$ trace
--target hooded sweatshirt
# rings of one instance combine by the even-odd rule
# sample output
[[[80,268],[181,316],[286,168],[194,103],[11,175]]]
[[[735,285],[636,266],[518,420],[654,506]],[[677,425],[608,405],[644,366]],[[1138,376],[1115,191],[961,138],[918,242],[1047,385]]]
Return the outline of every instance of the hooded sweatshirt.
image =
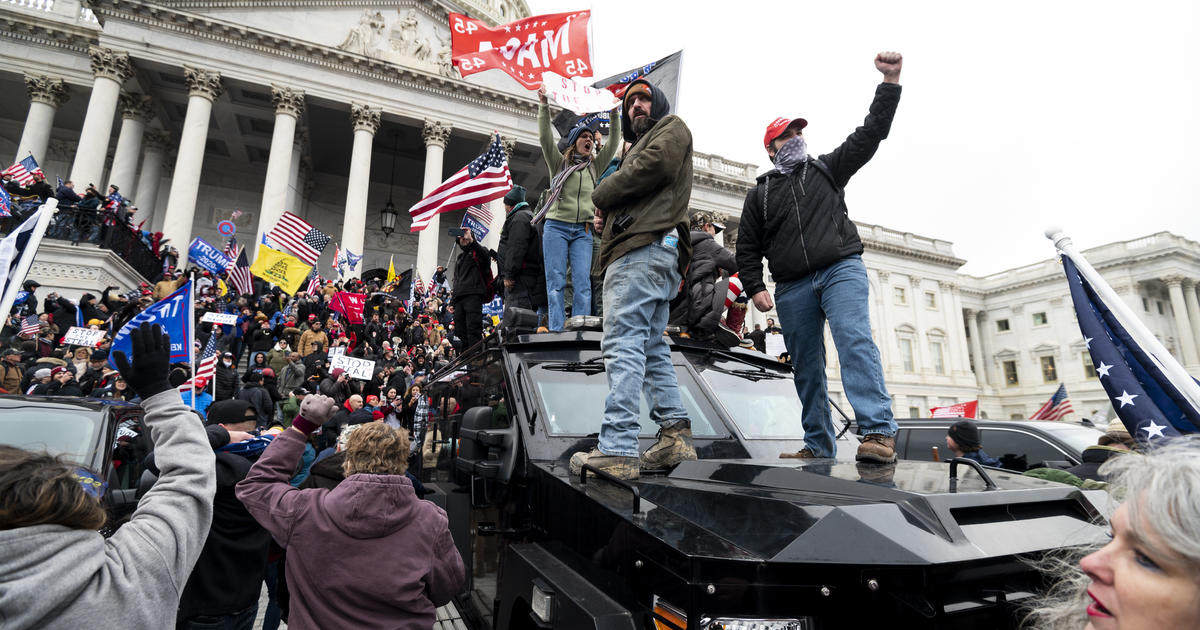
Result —
[[[286,578],[291,597],[289,624],[298,628],[429,629],[435,621],[435,607],[446,604],[466,580],[463,562],[450,534],[446,513],[432,503],[418,499],[410,481],[403,475],[354,474],[331,490],[320,488],[300,490],[288,484],[305,447],[305,435],[291,428],[276,439],[237,487],[237,497],[280,545],[287,548]]]
[[[209,442],[198,418],[185,407],[175,389],[155,395],[141,403],[163,474],[141,501],[129,521],[107,539],[97,532],[49,524],[0,531],[0,628],[77,629],[117,625],[128,628],[173,628],[181,591],[206,539],[212,518],[215,483],[214,461]]]
[[[570,175],[564,183],[559,198],[547,212],[546,218],[569,223],[592,223],[594,214],[591,197],[598,175],[597,168],[602,168],[612,160],[622,143],[618,139],[621,133],[622,124],[626,121],[613,117],[608,143],[602,147],[594,159],[593,164]],[[558,151],[551,129],[551,119],[548,105],[539,103],[539,138],[544,159],[552,178],[567,165],[563,165],[563,153]]]
[[[682,276],[689,263],[691,255],[688,211],[692,182],[692,139],[690,131],[681,118],[670,114],[670,104],[662,91],[642,78],[631,83],[627,91],[640,84],[648,86],[651,92],[650,118],[655,124],[640,136],[633,131],[627,108],[622,110],[621,127],[625,139],[633,143],[617,170],[597,185],[592,195],[594,206],[607,213],[598,268],[594,266],[593,273],[597,273],[628,252],[655,242],[671,229],[678,235],[678,265]],[[632,215],[632,223],[619,234],[613,232],[620,215]]]

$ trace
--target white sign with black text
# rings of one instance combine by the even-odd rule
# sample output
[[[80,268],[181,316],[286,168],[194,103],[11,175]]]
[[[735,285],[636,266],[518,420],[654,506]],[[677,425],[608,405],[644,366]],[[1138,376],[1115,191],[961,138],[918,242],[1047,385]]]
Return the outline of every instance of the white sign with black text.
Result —
[[[331,370],[339,368],[345,370],[347,377],[362,380],[370,380],[373,375],[375,361],[371,360],[353,357],[343,354],[334,357],[329,365]]]
[[[69,328],[63,339],[63,345],[73,345],[94,347],[105,337],[106,330],[92,330],[87,328],[77,327],[74,326]]]
[[[203,322],[211,322],[223,325],[233,325],[237,324],[238,315],[229,313],[206,312],[202,317],[200,321]]]

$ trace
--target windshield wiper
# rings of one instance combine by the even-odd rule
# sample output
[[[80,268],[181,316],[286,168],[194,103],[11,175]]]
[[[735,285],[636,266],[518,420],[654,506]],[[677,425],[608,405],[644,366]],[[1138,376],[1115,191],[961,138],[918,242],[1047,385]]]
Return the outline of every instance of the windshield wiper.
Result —
[[[783,374],[758,366],[735,354],[717,350],[709,350],[706,354],[706,368],[722,373],[740,377],[755,382],[761,380],[787,378]],[[749,366],[754,369],[728,369],[719,367],[707,360],[715,355]]]
[[[603,357],[596,357],[584,362],[564,362],[542,363],[537,366],[547,370],[570,372],[581,372],[590,375],[601,373],[605,371],[605,367],[603,363]]]

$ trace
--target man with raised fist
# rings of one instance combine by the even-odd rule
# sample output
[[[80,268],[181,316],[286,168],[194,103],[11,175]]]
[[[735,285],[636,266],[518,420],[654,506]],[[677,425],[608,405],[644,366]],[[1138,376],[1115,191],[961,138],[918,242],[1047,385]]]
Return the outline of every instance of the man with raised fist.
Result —
[[[815,158],[808,154],[803,132],[808,122],[802,118],[777,118],[767,126],[763,145],[776,168],[760,176],[746,198],[737,239],[737,261],[742,283],[759,311],[766,312],[776,308],[794,370],[795,387],[803,404],[804,449],[781,457],[823,458],[836,456],[835,434],[829,409],[825,367],[823,328],[828,320],[841,365],[844,388],[864,437],[856,456],[861,461],[884,463],[895,461],[894,436],[897,430],[884,380],[879,352],[872,338],[869,320],[868,277],[861,256],[863,246],[853,222],[849,219],[843,189],[851,177],[872,158],[881,141],[887,137],[902,90],[898,82],[903,58],[896,52],[879,52],[873,62],[883,77],[865,120],[837,149]],[[762,260],[765,256],[776,283],[775,302],[764,284]]]

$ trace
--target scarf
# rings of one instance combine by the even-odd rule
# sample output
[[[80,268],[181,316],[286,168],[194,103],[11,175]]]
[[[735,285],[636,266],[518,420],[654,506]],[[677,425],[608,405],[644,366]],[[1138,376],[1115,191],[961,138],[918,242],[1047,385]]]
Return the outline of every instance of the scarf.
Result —
[[[531,224],[536,225],[542,221],[550,208],[557,200],[567,179],[573,174],[589,166],[590,162],[590,156],[574,154],[571,165],[563,169],[555,175],[551,182],[548,195],[543,205],[532,219]]]
[[[805,139],[801,136],[794,136],[786,142],[776,155],[774,161],[777,169],[782,173],[786,175],[790,175],[798,165],[805,163],[807,159],[807,149]]]

